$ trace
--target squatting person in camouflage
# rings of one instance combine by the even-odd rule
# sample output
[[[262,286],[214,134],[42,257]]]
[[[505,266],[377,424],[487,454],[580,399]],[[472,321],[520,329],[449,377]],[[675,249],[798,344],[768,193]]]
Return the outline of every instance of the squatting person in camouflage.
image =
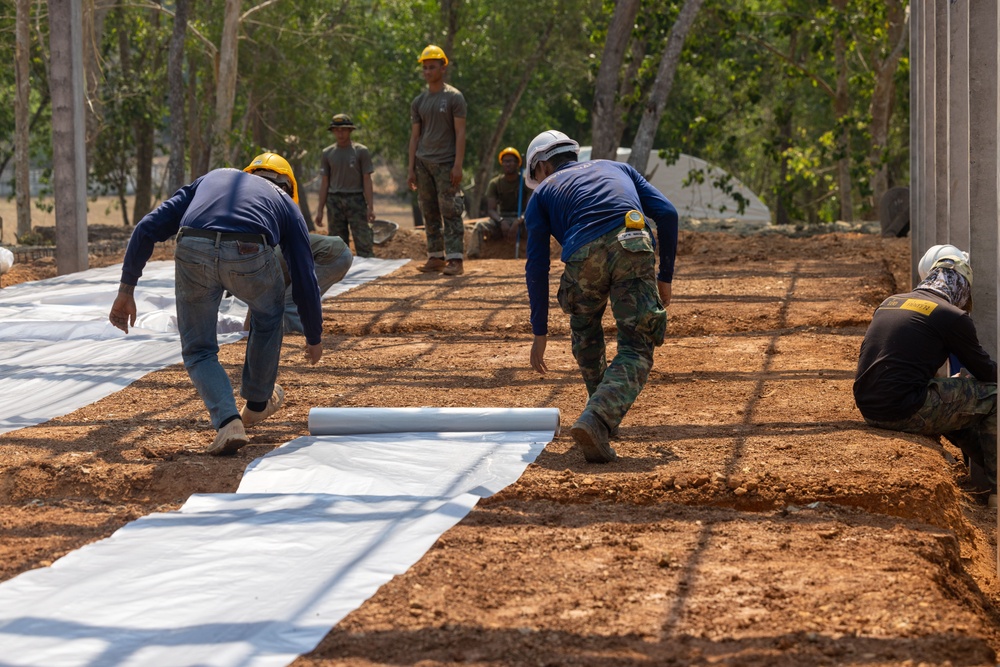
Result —
[[[428,45],[418,58],[428,88],[414,99],[411,105],[411,135],[408,154],[409,159],[408,186],[417,192],[426,232],[428,261],[417,269],[423,272],[439,272],[445,275],[459,275],[463,274],[464,240],[464,227],[462,219],[464,200],[461,184],[464,160],[467,105],[462,93],[445,82],[448,60],[440,46]]]
[[[577,162],[579,145],[565,134],[552,130],[541,133],[531,142],[527,154],[527,185],[535,189],[524,216],[528,234],[526,276],[534,338],[530,356],[531,367],[542,374],[548,370],[544,360],[547,338],[550,236],[560,242],[565,269],[558,292],[559,304],[570,317],[572,351],[582,374],[590,398],[570,432],[589,462],[611,462],[618,457],[608,441],[642,389],[652,368],[654,347],[663,344],[667,321],[665,306],[669,306],[678,232],[678,215],[674,206],[630,165],[604,160]],[[609,300],[618,330],[618,350],[610,365],[606,361],[602,318]],[[653,236],[647,220],[655,221],[659,245],[660,267],[656,274]]]
[[[959,447],[972,465],[980,465],[986,474],[988,488],[976,489],[983,494],[996,492],[997,386],[997,365],[979,342],[975,325],[969,314],[972,306],[972,270],[965,253],[957,249],[936,259],[926,276],[913,291],[888,297],[876,310],[862,343],[853,390],[856,405],[867,423],[880,428],[946,438]],[[965,370],[954,376],[936,377],[950,355],[954,355]]]

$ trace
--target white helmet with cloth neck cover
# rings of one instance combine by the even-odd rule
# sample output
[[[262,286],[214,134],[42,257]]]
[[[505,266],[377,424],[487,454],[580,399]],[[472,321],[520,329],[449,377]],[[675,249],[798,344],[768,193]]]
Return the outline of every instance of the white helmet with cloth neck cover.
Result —
[[[952,259],[969,265],[970,254],[961,250],[956,246],[948,244],[935,245],[928,249],[918,263],[917,269],[920,280],[925,279],[934,265],[941,259]]]
[[[539,183],[534,174],[539,162],[545,161],[558,154],[570,152],[575,156],[579,156],[579,144],[562,132],[554,130],[548,130],[536,136],[530,143],[526,154],[527,170],[525,177],[525,183],[529,188],[534,189],[538,187]]]

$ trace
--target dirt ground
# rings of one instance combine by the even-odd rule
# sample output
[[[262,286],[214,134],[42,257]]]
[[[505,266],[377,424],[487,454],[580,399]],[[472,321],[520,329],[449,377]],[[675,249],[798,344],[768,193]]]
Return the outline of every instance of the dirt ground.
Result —
[[[558,435],[516,483],[480,504],[403,575],[394,578],[332,630],[315,650],[292,663],[297,667],[420,665],[883,665],[994,665],[1000,642],[1000,593],[995,570],[995,516],[964,493],[962,469],[950,444],[866,427],[852,402],[851,383],[860,341],[873,309],[886,295],[908,287],[909,241],[859,234],[831,234],[806,238],[682,232],[667,342],[658,350],[649,383],[622,425],[616,464],[588,465],[566,432]],[[414,264],[326,303],[323,360],[314,368],[301,363],[301,338],[286,338],[279,379],[289,395],[283,411],[251,431],[251,443],[234,458],[212,458],[201,452],[214,438],[204,409],[180,365],[163,369],[92,405],[44,424],[0,436],[0,580],[47,564],[145,514],[177,508],[193,492],[233,492],[250,461],[306,431],[307,411],[314,406],[555,406],[567,431],[587,397],[570,354],[567,317],[553,307],[545,377],[529,369],[530,333],[522,263],[507,249],[491,259],[466,262],[466,275],[451,278],[417,273]],[[403,228],[377,255],[422,259],[422,233]],[[54,275],[53,260],[42,258],[3,276],[4,284]],[[220,356],[236,380],[245,345],[225,345]],[[120,261],[120,255],[94,256],[93,265]],[[561,271],[554,261],[552,294]]]

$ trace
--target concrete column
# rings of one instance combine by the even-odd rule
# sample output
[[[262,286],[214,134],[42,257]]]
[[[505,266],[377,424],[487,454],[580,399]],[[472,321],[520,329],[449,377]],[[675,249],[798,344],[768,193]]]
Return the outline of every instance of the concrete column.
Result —
[[[85,270],[88,266],[85,145],[82,0],[50,0],[48,4],[50,39],[50,91],[52,107],[53,181],[55,198],[56,252],[57,271],[60,275]]]
[[[969,116],[970,112],[969,79],[969,0],[952,0],[949,10],[949,79],[948,112],[949,136],[948,146],[949,212],[948,216],[949,242],[963,249],[970,248],[969,176],[970,172]]]
[[[923,82],[920,104],[922,108],[922,144],[923,152],[920,170],[923,227],[919,236],[919,252],[916,256],[917,261],[928,247],[937,243],[936,195],[937,179],[936,175],[935,106],[935,52],[935,11],[932,3],[914,3],[919,5],[923,21],[921,59],[921,70]]]
[[[913,3],[911,7],[909,45],[910,55],[910,182],[910,237],[911,259],[911,287],[918,283],[917,263],[922,251],[923,235],[926,223],[923,192],[925,183],[922,172],[922,163],[924,152],[924,108],[923,104],[925,80],[923,74],[924,55],[923,42],[924,20],[923,3]]]
[[[1000,220],[1000,199],[997,194],[1000,171],[998,163],[998,136],[1000,132],[1000,87],[998,77],[1000,58],[1000,15],[995,0],[971,0],[969,4],[970,103],[970,174],[969,179],[971,242],[970,251],[974,273],[973,298],[975,306],[973,316],[982,344],[997,359],[998,306],[997,301],[998,224]]]
[[[935,170],[936,174],[935,197],[936,243],[950,243],[950,216],[948,160],[949,156],[949,61],[950,57],[949,40],[949,2],[934,1],[935,21],[934,39],[935,43],[935,86],[934,90],[935,110],[934,134],[935,148]]]

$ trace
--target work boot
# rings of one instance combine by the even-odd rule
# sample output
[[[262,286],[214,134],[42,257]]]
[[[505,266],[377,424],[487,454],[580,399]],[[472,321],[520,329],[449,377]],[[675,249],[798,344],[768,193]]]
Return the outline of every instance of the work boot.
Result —
[[[618,458],[615,450],[609,445],[608,429],[602,420],[594,413],[585,410],[571,428],[570,434],[583,452],[586,460],[591,463],[605,463],[614,461]]]
[[[446,265],[442,272],[444,275],[453,276],[462,275],[464,272],[463,263],[463,259],[448,259]]]
[[[248,443],[248,439],[245,430],[243,421],[237,417],[229,422],[219,430],[213,443],[207,448],[206,452],[211,455],[216,456],[220,456],[233,454]]]
[[[264,420],[274,414],[283,404],[285,395],[281,385],[275,384],[273,392],[264,409],[258,412],[250,409],[245,405],[240,412],[243,426],[250,427]]]
[[[426,263],[416,268],[421,272],[440,272],[444,271],[446,267],[446,263],[444,259],[436,257],[429,257]]]

